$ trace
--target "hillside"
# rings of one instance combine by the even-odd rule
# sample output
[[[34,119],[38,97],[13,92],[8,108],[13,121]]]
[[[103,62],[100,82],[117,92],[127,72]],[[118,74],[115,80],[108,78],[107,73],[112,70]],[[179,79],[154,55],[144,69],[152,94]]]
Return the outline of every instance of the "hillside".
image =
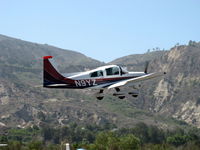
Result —
[[[170,51],[163,56],[157,61],[153,61],[150,67],[150,71],[161,70],[167,72],[167,76],[163,79],[159,81],[156,85],[155,89],[153,90],[154,94],[149,104],[141,106],[153,110],[151,111],[158,112],[161,114],[172,116],[181,120],[183,120],[190,124],[194,124],[195,126],[200,127],[199,101],[200,97],[199,91],[200,83],[200,43],[194,43],[190,44],[187,46],[180,46],[172,48]],[[147,96],[145,99],[147,100]],[[151,102],[151,106],[149,105]]]
[[[165,101],[164,96],[160,90],[162,89],[167,90],[164,81],[160,79],[154,81],[150,81],[153,86],[149,88],[149,84],[145,83],[140,95],[138,99],[132,99],[120,100],[108,95],[103,101],[97,101],[93,95],[94,91],[82,90],[59,90],[45,89],[37,85],[42,85],[42,61],[41,56],[48,55],[54,55],[53,63],[61,72],[66,73],[64,72],[82,71],[100,66],[105,64],[96,60],[89,58],[82,54],[73,51],[60,49],[52,46],[28,42],[0,35],[0,108],[0,127],[4,128],[11,127],[24,127],[34,125],[43,126],[47,124],[54,126],[62,126],[74,122],[81,124],[95,124],[99,125],[108,124],[113,124],[118,127],[130,127],[139,122],[144,122],[148,124],[154,124],[164,128],[172,128],[178,126],[186,125],[184,122],[178,121],[171,118],[173,113],[171,111],[167,112],[167,109],[155,109],[160,105],[155,104],[161,101]],[[169,58],[169,53],[177,50],[172,49],[170,52],[152,52],[147,54],[141,55],[142,59],[133,60],[131,65],[131,59],[128,65],[143,66],[145,61],[152,60],[150,64],[150,71],[162,70],[163,63],[167,69],[166,71],[170,73],[171,67],[167,68],[168,63],[164,60]],[[159,95],[154,94],[152,95],[152,90],[158,90]],[[189,49],[192,47],[184,46]],[[123,60],[119,63],[123,64]],[[133,70],[137,68],[129,68]],[[186,121],[188,120],[180,118]]]
[[[146,82],[142,86],[141,93],[146,93],[140,95],[136,105],[140,108],[144,110],[148,110],[154,113],[166,116],[174,117],[174,118],[185,121],[190,124],[200,127],[200,121],[199,106],[200,96],[199,92],[200,82],[200,43],[190,41],[189,45],[185,45],[173,47],[170,51],[159,52],[155,52],[154,59],[151,60],[149,66],[149,72],[166,71],[167,75],[162,79],[158,79]],[[127,68],[134,70],[138,67],[139,68],[144,68],[145,61],[148,61],[148,59],[144,59],[147,54],[141,55],[133,55],[118,59],[113,62],[115,63],[119,63],[129,67]]]
[[[58,48],[45,44],[41,44],[33,43],[21,40],[0,35],[0,49],[1,55],[0,60],[1,64],[13,65],[15,64],[20,65],[24,67],[28,67],[35,68],[41,67],[41,56],[50,55],[54,56],[58,65],[58,67],[69,67],[69,65],[79,66],[80,65],[90,68],[92,68],[104,64],[100,62],[86,56],[80,53],[69,50],[66,50]],[[73,68],[76,69],[78,68]]]
[[[164,55],[167,51],[151,51],[153,52],[149,52],[144,54],[136,54],[130,55],[116,59],[110,62],[110,64],[117,64],[125,66],[132,70],[143,71],[145,63],[156,59],[159,58]]]
[[[94,68],[103,64],[103,63],[90,58],[82,54],[69,50],[65,50],[51,46],[28,42],[0,35],[0,82],[0,115],[1,117],[0,122],[0,126],[6,127],[13,126],[25,126],[33,124],[39,124],[42,122],[49,122],[53,124],[63,124],[57,122],[62,120],[59,116],[61,113],[62,117],[67,116],[72,120],[77,117],[81,117],[78,115],[72,117],[64,111],[60,113],[60,109],[65,109],[71,113],[76,113],[77,110],[82,111],[80,103],[83,92],[72,91],[56,90],[52,91],[41,87],[42,83],[42,56],[48,55],[52,55],[55,57],[53,60],[54,65],[62,72],[73,72],[82,71],[88,69]],[[48,119],[43,119],[41,122],[41,114],[46,117],[49,117]],[[91,113],[87,110],[89,114],[93,114],[92,110]],[[53,120],[48,121],[50,117]],[[59,115],[54,113],[58,112]],[[74,103],[71,105],[68,103]],[[55,115],[52,118],[51,115]],[[78,100],[80,102],[75,102]],[[74,110],[74,105],[76,107]],[[67,106],[63,108],[63,106]]]

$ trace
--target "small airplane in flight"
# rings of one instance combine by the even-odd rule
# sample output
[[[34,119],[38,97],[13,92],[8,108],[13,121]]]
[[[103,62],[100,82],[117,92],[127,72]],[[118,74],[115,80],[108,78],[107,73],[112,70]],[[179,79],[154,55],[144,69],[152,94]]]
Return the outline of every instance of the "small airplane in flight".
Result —
[[[85,89],[87,88],[98,89],[98,92],[96,94],[96,98],[101,101],[104,97],[104,90],[109,89],[114,89],[116,93],[113,93],[113,96],[115,96],[121,99],[125,98],[127,93],[121,92],[121,87],[125,86],[132,87],[134,88],[136,83],[161,76],[162,76],[167,73],[165,72],[164,72],[147,73],[148,66],[148,62],[145,68],[144,72],[129,72],[124,68],[120,66],[116,65],[108,65],[100,67],[97,68],[92,70],[79,73],[71,73],[67,75],[61,75],[53,66],[50,62],[49,59],[53,57],[51,56],[44,56],[43,59],[43,87],[48,88],[58,88],[79,89]],[[128,92],[128,95],[130,95],[134,97],[138,97],[138,92]]]

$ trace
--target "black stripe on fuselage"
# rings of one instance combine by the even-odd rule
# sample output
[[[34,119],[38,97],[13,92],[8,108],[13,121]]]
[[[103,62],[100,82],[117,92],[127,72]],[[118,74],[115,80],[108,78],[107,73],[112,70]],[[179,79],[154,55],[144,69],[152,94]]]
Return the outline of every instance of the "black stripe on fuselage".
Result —
[[[62,83],[56,82],[52,84],[53,83],[48,83],[45,85],[44,86],[48,88],[61,88],[76,89],[81,89],[93,87],[100,86],[104,84],[106,85],[102,87],[104,88],[107,87],[113,84],[119,82],[117,81],[121,81],[129,79],[139,77],[137,76],[132,76],[130,77],[123,77],[109,78],[93,79],[86,79],[74,80],[74,84],[70,84],[65,86],[60,86],[58,85],[60,84],[64,84]],[[87,80],[95,80],[95,83],[97,84],[93,85],[94,84],[89,85],[87,84],[83,86],[76,86],[75,81],[82,81],[82,80],[86,81]],[[55,86],[52,85],[57,84],[59,84]]]

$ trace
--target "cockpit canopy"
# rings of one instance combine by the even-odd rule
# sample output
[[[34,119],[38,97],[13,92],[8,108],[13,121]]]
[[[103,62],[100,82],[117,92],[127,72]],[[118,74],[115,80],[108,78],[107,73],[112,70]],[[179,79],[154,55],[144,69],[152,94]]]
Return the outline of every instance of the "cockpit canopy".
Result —
[[[101,70],[97,71],[96,71],[90,74],[91,77],[99,77],[103,76],[103,71]]]
[[[119,76],[125,74],[129,73],[128,72],[125,68],[119,67],[121,66],[112,65],[111,67],[107,67],[101,68],[98,70],[91,73],[90,72],[90,77],[96,77],[111,76]]]
[[[106,75],[108,76],[115,75],[119,75],[119,67],[117,66],[115,67],[113,67],[105,69],[106,71]]]

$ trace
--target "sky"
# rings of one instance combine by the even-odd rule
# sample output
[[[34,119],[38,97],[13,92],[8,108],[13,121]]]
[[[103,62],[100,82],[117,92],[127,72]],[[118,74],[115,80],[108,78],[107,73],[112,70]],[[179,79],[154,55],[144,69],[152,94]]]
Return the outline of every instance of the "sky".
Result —
[[[28,41],[44,44],[53,45],[60,48],[73,50],[84,54],[87,56],[101,61],[108,62],[120,57],[132,54],[139,54],[147,52],[148,49],[152,49],[156,47],[163,49],[169,49],[178,43],[181,44],[187,44],[189,40],[200,41],[200,0],[55,0],[4,0],[0,0],[0,34],[6,35]]]

